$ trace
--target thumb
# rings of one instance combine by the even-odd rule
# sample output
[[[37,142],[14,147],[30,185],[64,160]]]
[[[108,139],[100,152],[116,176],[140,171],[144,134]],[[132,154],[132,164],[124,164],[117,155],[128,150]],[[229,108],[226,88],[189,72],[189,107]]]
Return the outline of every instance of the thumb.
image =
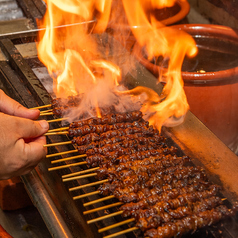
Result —
[[[47,121],[43,120],[38,121],[34,121],[27,119],[22,119],[21,121],[20,119],[17,128],[18,128],[17,131],[19,135],[20,138],[35,138],[40,136],[47,132],[49,128],[49,125]]]

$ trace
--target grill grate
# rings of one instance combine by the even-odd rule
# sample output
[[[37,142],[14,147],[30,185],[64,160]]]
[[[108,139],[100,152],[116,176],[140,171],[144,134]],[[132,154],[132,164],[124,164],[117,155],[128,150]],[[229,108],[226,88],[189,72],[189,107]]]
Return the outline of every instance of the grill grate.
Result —
[[[12,97],[27,107],[31,107],[48,104],[51,102],[51,98],[32,70],[33,65],[41,65],[36,58],[25,60],[14,45],[12,41],[5,39],[0,41],[0,47],[9,61],[0,61],[0,68],[1,72],[0,74],[2,85],[7,93]],[[43,183],[47,187],[54,185],[56,186],[56,193],[60,192],[68,194],[70,199],[78,195],[78,190],[69,192],[68,189],[97,181],[94,177],[75,180],[65,183],[64,184],[60,181],[62,176],[87,169],[87,166],[72,166],[72,162],[81,162],[84,160],[78,158],[74,160],[64,161],[63,163],[69,167],[48,173],[44,170],[51,166],[49,160],[45,161],[36,169]],[[91,235],[91,237],[100,237],[95,230],[97,230],[122,221],[122,217],[118,216],[113,219],[108,219],[101,221],[94,225],[87,226],[85,222],[84,216],[71,214],[68,205],[64,204],[60,210],[64,219],[69,227],[72,234],[80,233],[81,237],[84,232]],[[198,237],[217,238],[236,238],[238,233],[238,221],[236,216],[207,229],[202,229],[192,234],[186,235],[182,237],[190,237],[194,238]],[[77,199],[73,201],[68,200],[72,207],[80,213],[85,209],[83,204],[102,198],[97,194],[93,196],[87,196],[81,199]],[[94,219],[107,213],[117,212],[118,211],[116,207],[94,213],[90,213],[86,215],[86,219],[89,220]],[[68,150],[74,150],[73,145],[67,145],[63,146],[57,146],[49,149],[49,153],[56,153]],[[87,205],[86,211],[93,208],[97,208],[119,202],[115,199],[114,199],[101,202],[89,207]],[[57,135],[48,139],[48,143],[54,143],[68,140],[67,135]],[[127,229],[134,226],[134,224],[130,222],[129,226],[123,225],[121,229],[117,228],[113,229],[112,231],[103,233],[105,235]],[[85,194],[96,191],[96,186],[80,189],[80,194]],[[141,237],[141,233],[138,231],[126,234],[126,237]],[[60,123],[56,122],[51,124],[52,128],[56,128],[60,127]],[[80,232],[74,227],[80,224],[84,230]],[[69,155],[62,155],[53,159],[60,159],[69,157]],[[173,141],[169,139],[171,144],[177,146]],[[53,116],[47,116],[47,119],[53,119]],[[182,150],[179,151],[180,155],[184,153]],[[60,199],[54,199],[57,203]],[[45,178],[43,177],[42,172],[43,170]],[[70,156],[76,155],[75,153]]]

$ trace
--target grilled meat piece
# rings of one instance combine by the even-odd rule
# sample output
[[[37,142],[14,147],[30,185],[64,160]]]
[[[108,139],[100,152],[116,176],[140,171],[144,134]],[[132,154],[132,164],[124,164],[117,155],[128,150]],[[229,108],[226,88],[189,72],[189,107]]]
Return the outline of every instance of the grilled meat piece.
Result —
[[[69,127],[72,128],[76,128],[85,126],[98,125],[103,124],[112,125],[116,123],[129,122],[134,122],[142,119],[142,112],[138,111],[131,111],[133,112],[119,113],[113,113],[105,115],[104,115],[100,118],[92,118],[84,120],[76,121],[77,122],[72,122]]]
[[[174,153],[178,150],[174,147],[168,148],[164,148],[163,144],[160,149],[143,150],[147,147],[140,147],[140,145],[137,149],[139,150],[131,149],[126,149],[118,151],[108,152],[109,153],[103,155],[97,154],[89,156],[87,156],[86,160],[89,166],[96,167],[103,163],[105,166],[110,167],[116,165],[114,164],[124,163],[128,161],[131,161],[139,159],[142,160],[145,158],[162,155],[168,155],[169,153],[174,156]]]
[[[106,144],[101,147],[95,146],[99,144],[100,143],[93,143],[96,145],[92,147],[94,148],[88,149],[88,146],[82,146],[77,148],[79,152],[84,153],[86,153],[88,157],[89,156],[97,154],[101,154],[103,155],[107,153],[108,152],[112,152],[118,150],[122,150],[126,148],[131,148],[135,150],[141,151],[142,150],[148,150],[157,148],[159,146],[155,143],[153,143],[148,140],[143,142],[146,142],[146,144],[142,144],[142,146],[136,139],[134,140],[126,140],[119,142],[110,144]],[[92,143],[89,145],[90,146]]]
[[[51,106],[54,110],[54,108],[69,107],[74,107],[79,105],[81,101],[82,98],[79,96],[70,96],[66,98],[59,98],[53,99],[51,103]]]
[[[114,132],[117,130],[121,129],[125,129],[126,130],[117,132],[122,134],[116,134],[110,137],[118,136],[118,135],[122,136],[128,134],[132,134],[140,132],[149,133],[152,135],[152,134],[154,131],[153,127],[149,127],[151,128],[149,131],[148,126],[148,124],[144,122],[131,123],[127,122],[129,123],[118,123],[111,125],[104,124],[96,125],[92,125],[90,126],[86,125],[81,127],[73,128],[69,128],[68,132],[70,137],[83,136],[87,134],[94,133],[101,134],[105,132]],[[105,135],[101,135],[102,140],[103,138],[103,136]],[[104,138],[108,138],[108,136]],[[125,132],[124,133],[124,134],[121,133]],[[109,135],[111,134],[109,133],[108,133]]]
[[[183,201],[189,200],[191,202],[190,200],[195,199],[199,200],[201,198],[205,198],[211,196],[215,196],[218,192],[220,189],[220,187],[216,185],[211,185],[202,183],[198,183],[196,184],[192,184],[185,187],[181,187],[171,188],[168,190],[164,190],[169,188],[166,187],[168,186],[163,186],[162,189],[152,189],[144,193],[145,189],[137,192],[141,195],[139,201],[135,203],[133,202],[124,204],[119,208],[124,211],[123,216],[126,217],[131,216],[134,211],[140,209],[144,209],[159,203],[160,202],[162,203],[170,200],[171,199],[176,199],[180,196],[186,196],[186,200]],[[186,194],[190,194],[191,195],[186,195]]]
[[[81,136],[75,137],[71,140],[73,144],[77,144],[78,146],[87,145],[94,142],[99,141],[100,141],[100,136],[97,134],[95,133],[91,133],[84,136]]]
[[[94,142],[98,141],[98,147],[101,147],[107,144],[111,144],[123,141],[133,140],[137,140],[139,144],[146,144],[149,140],[149,142],[156,143],[159,145],[164,145],[164,143],[162,141],[160,136],[148,137],[143,137],[142,133],[130,134],[126,136],[118,136],[110,138],[108,138],[100,140],[101,139],[99,134],[93,133],[91,133],[84,136],[80,137],[81,136],[75,137],[71,140],[73,144],[77,144],[78,146],[87,145]]]
[[[129,190],[133,192],[131,192],[127,191],[127,187],[123,187],[123,185],[122,185],[115,189],[115,193],[114,191],[109,194],[113,193],[121,202],[127,203],[134,202],[138,202],[142,200],[147,198],[149,203],[156,203],[157,199],[156,197],[157,195],[155,194],[160,194],[160,193],[170,189],[179,189],[183,187],[189,186],[204,181],[200,181],[195,177],[196,178],[183,179],[181,180],[173,179],[170,184],[166,184],[161,186],[156,185],[153,187],[148,187],[150,188],[143,186],[142,188],[141,186],[136,184],[131,186],[133,187]],[[144,193],[145,189],[149,189],[151,193],[152,194],[146,193]],[[155,196],[150,196],[151,194]],[[163,193],[161,196],[163,197]],[[106,192],[106,190],[103,191]]]
[[[57,98],[52,100],[51,106],[53,110],[54,115],[59,116],[59,117],[64,115],[65,114],[70,110],[73,108],[77,107],[80,103],[82,98],[79,96],[70,96],[66,98]]]
[[[158,202],[152,205],[147,206],[147,207],[134,210],[130,210],[130,215],[138,218],[146,216],[142,213],[148,209],[152,208],[156,209],[158,213],[163,211],[165,210],[166,211],[170,209],[176,209],[181,206],[188,206],[202,200],[202,199],[206,199],[212,197],[213,197],[217,194],[217,190],[213,189],[202,191],[197,191],[193,193],[188,193],[180,194],[180,195],[173,199],[164,198],[163,194],[161,194],[158,198]],[[218,199],[221,203],[222,201],[218,196],[217,199],[217,201]],[[126,215],[127,217],[129,214],[127,210]]]
[[[104,154],[104,153],[109,151],[113,151],[119,148],[120,147],[126,148],[128,147],[132,148],[136,148],[137,145],[149,145],[155,148],[159,146],[159,143],[155,142],[156,141],[152,138],[145,138],[139,139],[141,138],[134,139],[134,140],[129,137],[123,137],[114,137],[110,139],[101,140],[101,141],[92,142],[89,144],[76,147],[81,154],[87,153],[89,156],[95,154]],[[93,151],[86,152],[90,149],[93,149]]]
[[[143,137],[145,136],[141,133],[130,134],[121,136],[109,137],[102,139],[100,134],[92,133],[88,134],[84,135],[86,136],[81,136],[73,137],[73,139],[71,140],[73,144],[77,144],[79,146],[83,145],[87,145],[91,143],[91,142],[100,141],[100,145],[104,141],[108,139],[109,142],[110,140],[110,143],[114,143],[125,140],[129,140],[136,139],[140,140],[141,145],[142,144],[144,140],[148,140],[148,139],[152,142],[157,143],[160,145],[164,145],[164,137],[163,137],[159,135],[153,135],[153,137]]]
[[[159,155],[157,156],[151,157],[140,160],[141,159],[135,160],[131,160],[127,161],[124,163],[115,164],[114,166],[109,166],[108,167],[106,163],[103,163],[96,173],[98,173],[98,177],[105,177],[110,175],[111,174],[116,174],[121,171],[127,169],[134,170],[137,174],[139,170],[147,170],[150,166],[154,173],[156,170],[173,166],[180,165],[185,165],[183,164],[189,161],[189,159],[187,156],[183,157],[178,157],[174,155],[169,155],[165,156],[163,155]]]
[[[151,189],[156,187],[160,189],[164,186],[170,184],[173,188],[179,186],[186,186],[193,183],[196,183],[201,180],[203,181],[204,177],[202,176],[197,176],[198,173],[202,173],[204,172],[196,168],[190,167],[182,167],[173,166],[168,168],[158,170],[155,177],[154,174],[150,177],[150,174],[146,172],[141,172],[137,174],[132,170],[125,170],[121,171],[116,175],[108,176],[109,183],[117,184],[117,186],[113,186],[111,187],[104,184],[99,187],[99,191],[105,195],[112,194],[116,197],[123,202],[135,202],[141,199],[151,195],[138,192],[146,188]],[[149,183],[152,176],[153,176],[154,183]],[[182,171],[183,176],[178,176],[179,171]],[[106,190],[111,188],[115,189],[110,191]],[[103,187],[106,185],[107,189]],[[172,175],[172,170],[174,175]]]
[[[137,133],[142,133],[144,137],[152,136],[156,135],[160,135],[158,134],[160,133],[151,126],[149,127],[130,127],[125,129],[121,129],[108,131],[104,133],[101,134],[101,139],[112,138],[110,137],[120,136],[124,136]]]
[[[146,231],[144,235],[149,237],[156,238],[171,238],[177,235],[178,234],[185,234],[189,232],[195,231],[199,228],[200,228],[214,224],[221,220],[223,218],[228,216],[232,216],[237,210],[237,205],[230,209],[223,205],[214,208],[213,209],[200,212],[199,213],[190,215],[180,220],[175,220],[164,224],[156,229],[151,229],[147,231]]]
[[[192,214],[196,214],[200,212],[203,212],[207,210],[210,210],[222,204],[221,198],[213,196],[205,199],[200,200],[199,202],[193,203],[189,203],[176,207],[173,209],[171,209],[160,207],[159,208],[155,206],[148,208],[150,209],[142,210],[137,210],[137,221],[136,226],[140,228],[142,231],[147,230],[153,228],[155,228],[163,224],[163,223],[167,223],[174,220],[175,219],[181,219],[187,216],[191,216]],[[168,203],[173,203],[173,201],[168,201]]]

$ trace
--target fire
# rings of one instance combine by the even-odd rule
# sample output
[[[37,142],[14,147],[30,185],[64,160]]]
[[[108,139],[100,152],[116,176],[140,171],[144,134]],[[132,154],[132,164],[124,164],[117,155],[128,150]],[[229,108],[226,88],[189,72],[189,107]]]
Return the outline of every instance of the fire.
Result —
[[[49,72],[54,79],[55,93],[57,97],[65,97],[79,94],[84,96],[80,106],[75,115],[69,115],[74,119],[79,115],[84,115],[87,110],[86,116],[101,115],[102,108],[113,108],[120,111],[141,107],[140,109],[159,130],[163,124],[168,126],[180,123],[189,108],[183,88],[183,81],[181,77],[181,68],[185,55],[191,56],[195,55],[197,51],[195,43],[192,37],[185,33],[163,25],[155,19],[151,13],[151,9],[173,6],[176,0],[135,0],[131,1],[125,0],[120,1],[112,0],[46,0],[47,10],[43,20],[39,23],[47,29],[39,35],[38,52],[39,58],[47,67]],[[149,59],[160,56],[169,61],[167,69],[162,69],[158,81],[166,84],[160,96],[152,90],[145,87],[138,87],[129,91],[122,84],[122,72],[111,54],[111,48],[106,44],[102,50],[102,41],[107,40],[110,33],[106,33],[110,25],[114,32],[125,37],[132,34],[135,38],[141,49],[145,50]]]

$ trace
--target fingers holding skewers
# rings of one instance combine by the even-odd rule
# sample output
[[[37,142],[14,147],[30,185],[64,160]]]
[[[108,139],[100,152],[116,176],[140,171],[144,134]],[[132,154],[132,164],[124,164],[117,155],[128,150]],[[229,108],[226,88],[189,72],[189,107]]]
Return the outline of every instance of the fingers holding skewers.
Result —
[[[45,158],[46,152],[46,148],[42,145],[46,144],[46,138],[42,135],[48,130],[49,126],[47,122],[43,120],[41,121],[35,121],[28,119],[20,117],[0,113],[1,134],[0,153],[1,162],[0,173],[0,179],[7,179],[16,176],[28,173],[33,168],[39,163],[41,159]]]
[[[29,109],[25,107],[5,94],[1,89],[0,91],[0,129],[1,133],[0,146],[0,158],[1,162],[0,171],[0,179],[8,179],[12,177],[22,175],[27,173],[33,169],[40,161],[41,159],[45,158],[46,153],[46,149],[43,145],[46,143],[46,139],[43,135],[47,132],[49,128],[49,124],[44,120],[36,121],[39,117],[40,113],[39,109]]]

